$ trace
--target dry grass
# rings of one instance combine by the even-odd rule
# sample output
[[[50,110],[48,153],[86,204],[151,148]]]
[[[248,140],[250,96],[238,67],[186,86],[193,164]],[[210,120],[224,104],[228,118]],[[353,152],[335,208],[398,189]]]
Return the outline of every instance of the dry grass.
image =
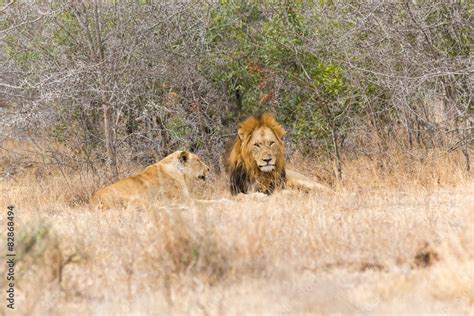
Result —
[[[195,192],[197,196],[217,199],[223,197],[231,199],[208,208],[182,207],[135,209],[118,209],[102,212],[88,206],[85,202],[97,185],[92,175],[78,171],[64,174],[50,168],[39,176],[34,172],[19,173],[15,178],[1,179],[0,210],[11,204],[16,206],[17,250],[19,262],[17,266],[16,301],[19,312],[27,315],[102,314],[195,314],[370,313],[472,313],[474,302],[474,183],[471,175],[463,172],[459,156],[433,154],[431,161],[410,161],[394,155],[386,160],[386,164],[362,159],[345,163],[345,179],[336,186],[337,193],[333,195],[292,192],[278,193],[263,199],[233,199],[228,195],[226,179],[217,175],[209,185]],[[296,160],[292,163],[296,169],[313,176],[327,175],[331,165]],[[1,227],[5,227],[5,218],[0,218]],[[4,275],[5,266],[1,265],[0,272]]]

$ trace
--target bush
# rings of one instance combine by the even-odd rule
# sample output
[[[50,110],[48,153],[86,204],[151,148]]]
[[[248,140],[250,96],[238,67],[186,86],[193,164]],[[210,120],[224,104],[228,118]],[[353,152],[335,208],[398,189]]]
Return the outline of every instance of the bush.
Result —
[[[308,151],[327,151],[340,167],[341,152],[368,153],[375,147],[382,152],[388,139],[397,142],[402,149],[417,146],[462,149],[469,169],[469,148],[473,141],[472,98],[470,88],[471,4],[467,2],[445,3],[392,3],[313,1],[282,1],[222,0],[215,2],[199,1],[190,3],[176,1],[157,3],[151,1],[96,3],[14,3],[5,8],[0,37],[0,62],[7,71],[0,75],[7,83],[0,85],[0,96],[16,107],[18,115],[42,113],[37,120],[22,120],[36,127],[40,121],[55,140],[82,151],[87,163],[106,161],[117,176],[117,158],[148,163],[150,150],[159,158],[176,149],[192,148],[216,165],[224,144],[235,131],[237,122],[247,116],[262,111],[273,111],[288,130],[287,147]],[[400,130],[406,137],[400,140]]]

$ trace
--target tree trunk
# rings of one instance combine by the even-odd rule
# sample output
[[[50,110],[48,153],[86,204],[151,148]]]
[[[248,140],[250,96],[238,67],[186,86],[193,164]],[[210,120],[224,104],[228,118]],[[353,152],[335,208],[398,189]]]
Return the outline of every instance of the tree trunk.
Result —
[[[342,168],[340,156],[338,140],[338,136],[334,126],[333,125],[332,132],[332,139],[334,148],[335,164],[335,173],[337,180],[341,180],[342,178]]]
[[[103,101],[102,108],[103,106],[104,130],[105,139],[107,154],[107,163],[114,178],[118,178],[118,173],[117,160],[115,148],[114,143],[114,136],[112,122],[112,110],[111,106],[107,103]]]
[[[101,91],[101,95],[104,119],[104,131],[108,162],[109,167],[113,177],[118,178],[118,171],[114,137],[113,114],[113,109],[106,94],[107,88],[105,77],[102,69],[103,65],[102,64],[105,58],[105,49],[102,40],[101,20],[99,16],[97,0],[94,0],[95,33],[96,37],[96,60],[100,63],[99,68],[99,83]]]
[[[469,144],[472,138],[470,134],[472,133],[472,123],[467,117],[466,122],[466,128],[464,132],[464,143],[462,151],[465,158],[465,162],[466,170],[468,173],[471,169],[469,148]]]

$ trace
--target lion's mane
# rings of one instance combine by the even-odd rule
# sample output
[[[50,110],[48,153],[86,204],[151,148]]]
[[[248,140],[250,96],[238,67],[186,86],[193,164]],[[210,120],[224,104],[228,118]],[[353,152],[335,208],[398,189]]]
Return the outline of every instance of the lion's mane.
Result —
[[[282,140],[285,133],[284,128],[278,123],[273,115],[269,113],[264,113],[257,116],[251,116],[240,123],[238,133],[232,146],[227,161],[227,169],[230,174],[231,188],[232,194],[247,193],[253,187],[259,192],[270,194],[277,188],[284,188],[286,179],[285,166],[284,144]],[[249,142],[254,132],[263,127],[269,127],[277,139],[276,144],[278,147],[275,168],[272,172],[261,172],[256,162],[252,157],[251,152],[252,146]]]

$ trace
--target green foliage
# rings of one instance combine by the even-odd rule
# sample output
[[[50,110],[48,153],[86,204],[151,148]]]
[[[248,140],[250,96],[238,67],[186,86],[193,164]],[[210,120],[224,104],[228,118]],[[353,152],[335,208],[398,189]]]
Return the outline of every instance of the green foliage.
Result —
[[[173,116],[166,121],[165,126],[171,133],[175,139],[183,139],[190,134],[191,131],[188,125],[184,119],[179,116]]]
[[[20,65],[25,66],[36,61],[39,57],[38,53],[27,49],[27,48],[19,46],[17,43],[17,37],[14,35],[7,35],[4,40],[5,44],[5,49],[4,51],[7,57],[8,57]]]
[[[57,23],[58,26],[54,29],[52,39],[54,43],[61,46],[72,47],[74,46],[75,36],[80,33],[80,27],[79,23],[72,13],[68,11],[64,11],[59,15]]]
[[[225,85],[229,95],[234,95],[236,106],[231,114],[235,117],[245,116],[259,111],[270,110],[277,112],[280,119],[293,129],[295,137],[299,139],[319,139],[328,136],[324,131],[330,123],[332,111],[323,111],[322,106],[314,98],[315,94],[327,104],[333,102],[343,94],[347,88],[347,83],[344,78],[341,66],[310,50],[306,39],[317,36],[320,30],[311,27],[315,23],[308,23],[305,11],[307,5],[326,5],[322,3],[305,3],[301,1],[288,2],[272,1],[253,1],[237,0],[223,1],[211,14],[211,23],[206,36],[211,51],[203,68],[205,72],[214,82]]]

